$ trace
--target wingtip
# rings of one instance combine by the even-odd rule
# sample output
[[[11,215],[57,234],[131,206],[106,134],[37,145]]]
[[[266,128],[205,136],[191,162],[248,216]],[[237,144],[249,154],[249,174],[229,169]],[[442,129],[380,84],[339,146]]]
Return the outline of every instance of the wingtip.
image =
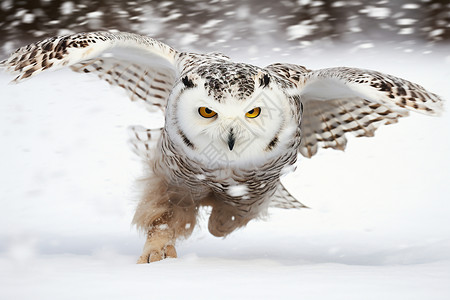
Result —
[[[20,81],[19,76],[18,75],[15,79],[12,80],[7,84],[12,85],[17,85]]]
[[[25,81],[32,76],[26,77],[24,77],[22,73],[14,72],[10,72],[6,72],[10,74],[11,75],[15,75],[17,76],[8,83],[10,85],[15,85]]]
[[[445,105],[444,105],[446,102],[443,98],[439,97],[438,96],[439,102],[436,103],[436,108],[434,110],[434,116],[438,117],[442,116],[443,113],[446,112]]]
[[[438,117],[442,116],[442,115],[446,110],[444,106],[444,101],[443,99],[439,97],[438,100],[429,104],[424,108],[423,109],[415,110],[418,112],[429,116]]]

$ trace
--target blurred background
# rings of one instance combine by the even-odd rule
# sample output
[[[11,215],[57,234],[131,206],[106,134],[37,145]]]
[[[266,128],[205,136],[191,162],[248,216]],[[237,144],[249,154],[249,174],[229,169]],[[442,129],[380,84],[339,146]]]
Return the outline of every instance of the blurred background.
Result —
[[[278,52],[276,56],[287,55],[305,49],[329,48],[337,44],[345,44],[351,47],[372,48],[381,42],[401,51],[417,51],[419,43],[421,51],[428,51],[438,44],[450,43],[450,0],[398,0],[394,1],[372,0],[354,0],[332,1],[308,0],[286,0],[278,1],[258,0],[242,1],[238,0],[210,1],[179,0],[175,1],[153,0],[120,1],[116,0],[76,0],[70,1],[48,0],[15,1],[11,0],[2,0],[0,10],[0,54],[5,55],[24,43],[39,40],[49,36],[96,30],[112,30],[129,31],[149,35],[181,50],[212,51],[221,51],[230,55],[234,52],[245,53],[252,57],[270,56],[272,52]]]

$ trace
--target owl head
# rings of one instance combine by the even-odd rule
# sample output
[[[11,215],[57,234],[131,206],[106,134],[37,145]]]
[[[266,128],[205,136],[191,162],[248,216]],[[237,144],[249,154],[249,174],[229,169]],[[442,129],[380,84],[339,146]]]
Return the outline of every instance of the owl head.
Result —
[[[269,74],[263,70],[250,65],[230,63],[221,63],[201,67],[183,75],[178,81],[169,99],[166,114],[166,129],[170,139],[188,155],[190,159],[217,166],[231,165],[254,164],[265,162],[270,158],[286,152],[286,148],[295,136],[299,122],[299,112],[295,112],[292,103],[292,98],[288,96],[279,83]]]

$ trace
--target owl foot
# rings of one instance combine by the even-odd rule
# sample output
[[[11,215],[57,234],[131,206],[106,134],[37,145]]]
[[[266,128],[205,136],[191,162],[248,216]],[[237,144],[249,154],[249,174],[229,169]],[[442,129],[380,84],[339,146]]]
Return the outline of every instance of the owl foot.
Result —
[[[153,232],[149,233],[142,253],[137,262],[138,264],[142,264],[154,262],[159,261],[166,258],[177,258],[177,253],[172,240],[167,232],[160,232]]]
[[[139,264],[144,264],[159,261],[166,258],[177,258],[176,248],[172,245],[168,245],[162,249],[158,250],[150,250],[150,252],[144,250],[142,254],[139,258],[137,262]]]

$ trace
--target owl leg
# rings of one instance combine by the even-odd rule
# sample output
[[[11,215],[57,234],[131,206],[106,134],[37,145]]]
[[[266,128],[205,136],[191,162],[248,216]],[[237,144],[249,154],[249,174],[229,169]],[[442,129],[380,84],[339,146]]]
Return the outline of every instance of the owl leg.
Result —
[[[210,217],[209,216],[208,229],[211,234],[217,237],[224,237],[232,232],[238,228],[245,226],[253,217],[247,214],[243,214],[243,212],[236,207],[222,203],[217,203],[213,208]]]
[[[146,232],[147,237],[142,254],[138,260],[138,263],[147,263],[161,260],[167,258],[174,258],[178,256],[175,249],[175,241],[180,237],[187,237],[191,234],[196,223],[198,207],[194,205],[183,207],[176,205],[171,199],[171,194],[165,189],[149,189],[141,200],[136,210],[133,222],[138,228]]]
[[[158,261],[167,258],[176,258],[177,255],[174,244],[175,242],[175,231],[170,229],[168,225],[167,214],[165,214],[157,219],[148,231],[146,241],[144,245],[143,251],[137,262],[138,264],[147,263]]]
[[[181,188],[167,183],[162,176],[155,176],[148,177],[143,183],[144,193],[137,207],[132,223],[147,234],[147,237],[142,254],[138,260],[138,263],[147,263],[161,260],[167,258],[174,258],[178,256],[175,249],[175,241],[180,237],[187,237],[191,234],[196,223],[198,207],[194,202],[191,195]]]
[[[191,234],[196,223],[198,208],[193,206],[191,207],[180,207],[169,204],[167,211],[154,220],[151,225],[147,227],[147,237],[142,254],[136,263],[148,263],[158,261],[167,258],[177,258],[177,253],[175,247],[176,240],[181,237],[187,237]],[[147,211],[148,215],[153,215],[154,210]],[[137,211],[136,214],[138,215],[142,213]]]

